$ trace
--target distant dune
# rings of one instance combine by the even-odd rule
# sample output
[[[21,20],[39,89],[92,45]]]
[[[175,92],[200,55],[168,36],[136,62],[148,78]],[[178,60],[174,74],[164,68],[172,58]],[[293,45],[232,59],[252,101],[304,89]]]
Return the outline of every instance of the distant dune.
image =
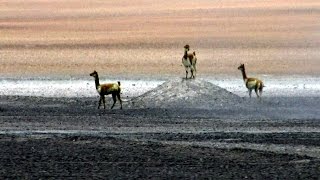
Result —
[[[247,63],[249,72],[263,74],[298,74],[319,75],[320,69],[320,20],[320,2],[316,0],[301,1],[297,0],[246,1],[238,0],[225,1],[211,0],[183,0],[161,1],[139,0],[135,1],[123,0],[102,1],[98,0],[87,1],[73,0],[33,0],[29,1],[17,0],[10,0],[0,3],[0,52],[1,56],[0,75],[11,76],[74,75],[85,75],[94,69],[102,71],[109,75],[144,74],[160,75],[165,74],[174,75],[184,72],[180,62],[183,52],[183,46],[188,43],[192,51],[197,50],[199,75],[216,74],[227,74],[238,75],[236,67],[240,62]]]

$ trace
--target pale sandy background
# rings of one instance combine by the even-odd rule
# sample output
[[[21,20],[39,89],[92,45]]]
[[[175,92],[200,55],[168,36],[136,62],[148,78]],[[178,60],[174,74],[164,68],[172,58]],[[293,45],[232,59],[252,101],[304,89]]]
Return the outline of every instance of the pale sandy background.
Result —
[[[240,75],[236,68],[240,62],[247,63],[248,74],[301,75],[320,75],[320,0],[261,0],[257,1],[247,0],[172,0],[168,1],[152,0],[93,0],[87,1],[77,0],[3,0],[0,3],[0,75],[24,77],[29,76],[86,75],[94,69],[106,75],[183,75],[184,71],[181,65],[181,58],[183,54],[183,46],[188,43],[198,56],[198,74],[202,76],[219,74],[234,75]]]

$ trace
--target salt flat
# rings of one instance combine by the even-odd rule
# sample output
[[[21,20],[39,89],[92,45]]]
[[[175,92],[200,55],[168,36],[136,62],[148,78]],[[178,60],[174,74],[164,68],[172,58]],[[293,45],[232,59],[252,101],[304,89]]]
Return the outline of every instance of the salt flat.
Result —
[[[69,78],[65,77],[59,78],[46,78],[44,79],[40,77],[32,78],[1,78],[0,81],[2,85],[0,88],[0,95],[11,96],[30,96],[53,97],[95,97],[98,95],[95,89],[94,80],[89,77],[74,77]],[[263,96],[270,97],[282,96],[289,97],[299,97],[304,96],[306,97],[319,96],[320,92],[320,78],[316,76],[280,76],[260,75],[266,86],[264,89]],[[120,76],[118,77],[114,76],[113,79],[109,79],[103,75],[101,75],[101,83],[107,83],[121,81],[122,87],[122,96],[126,99],[130,99],[139,96],[146,92],[155,88],[166,81],[172,79],[178,79],[178,76],[164,77],[157,76],[155,77],[139,76],[135,78],[131,78]],[[208,77],[202,75],[199,79],[210,82],[242,97],[248,97],[248,93],[240,76],[239,77],[231,76],[222,76],[220,75]],[[181,79],[184,72],[183,68],[180,69]]]

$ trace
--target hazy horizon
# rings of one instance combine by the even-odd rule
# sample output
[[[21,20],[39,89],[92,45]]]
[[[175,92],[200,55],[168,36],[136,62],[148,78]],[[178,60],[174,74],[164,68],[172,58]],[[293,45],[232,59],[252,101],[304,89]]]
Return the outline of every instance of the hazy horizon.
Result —
[[[313,0],[304,1],[292,0],[281,0],[259,1],[237,0],[224,1],[212,0],[178,0],[168,1],[146,0],[128,1],[130,0],[106,1],[94,0],[87,2],[76,0],[65,1],[61,0],[11,0],[0,3],[0,62],[0,75],[10,76],[51,75],[85,75],[95,69],[104,74],[139,75],[185,74],[181,62],[184,44],[190,44],[192,51],[196,51],[198,58],[198,73],[203,75],[210,74],[238,74],[237,65],[241,62],[247,64],[248,74],[303,75],[320,75],[320,2]]]

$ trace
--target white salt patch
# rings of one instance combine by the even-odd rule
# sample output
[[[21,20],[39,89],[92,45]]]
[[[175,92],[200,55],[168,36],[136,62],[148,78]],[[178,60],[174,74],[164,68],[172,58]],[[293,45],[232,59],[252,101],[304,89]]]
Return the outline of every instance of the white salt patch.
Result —
[[[36,96],[47,97],[95,97],[99,94],[96,92],[95,85],[93,80],[22,80],[0,79],[0,95]],[[320,77],[300,76],[302,77],[280,77],[266,76],[261,78],[264,82],[266,87],[264,89],[263,96],[320,96]],[[124,98],[132,98],[141,95],[150,90],[165,82],[160,80],[121,80],[122,96]],[[238,77],[215,77],[213,78],[203,78],[203,80],[208,81],[229,91],[242,97],[248,97],[248,93],[246,88],[242,79]],[[100,83],[109,82],[116,82],[115,80],[101,79]],[[254,91],[252,96],[255,96]]]
[[[260,78],[264,81],[265,86],[263,90],[263,96],[269,96],[276,97],[282,96],[286,97],[293,96],[320,96],[320,77],[311,77],[307,76],[303,77],[277,77],[267,76]],[[204,79],[210,82],[242,97],[248,97],[248,91],[245,86],[243,80],[238,78],[216,78],[214,79]],[[254,90],[252,95],[255,97]]]
[[[95,86],[94,81],[82,80],[0,80],[0,95],[19,96],[29,96],[52,97],[94,97],[98,96]],[[122,95],[125,99],[127,97],[129,98],[141,95],[145,92],[154,88],[164,82],[162,81],[145,81],[121,80]],[[115,82],[117,81],[111,80],[105,80],[101,82]]]

